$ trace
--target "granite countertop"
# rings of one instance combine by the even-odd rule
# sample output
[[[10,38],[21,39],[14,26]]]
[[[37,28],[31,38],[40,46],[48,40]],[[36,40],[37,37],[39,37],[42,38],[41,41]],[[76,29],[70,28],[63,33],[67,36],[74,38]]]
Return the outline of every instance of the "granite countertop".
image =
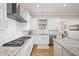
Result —
[[[28,46],[28,44],[30,40],[29,38],[27,41],[26,39],[26,42],[20,47],[6,47],[0,46],[0,56],[15,56],[19,53],[17,52],[20,52],[22,48],[26,45]]]
[[[57,39],[54,39],[54,41],[55,41],[60,45],[67,50],[72,54],[75,56],[79,56],[79,42],[69,38],[64,38],[66,39],[59,39],[61,40]]]
[[[22,47],[0,47],[0,56],[14,56],[20,51]]]

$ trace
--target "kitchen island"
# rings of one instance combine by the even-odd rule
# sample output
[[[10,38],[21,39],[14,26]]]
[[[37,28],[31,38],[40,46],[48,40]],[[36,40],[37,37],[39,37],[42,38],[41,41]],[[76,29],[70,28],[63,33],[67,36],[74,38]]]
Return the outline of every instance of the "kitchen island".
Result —
[[[68,38],[64,38],[62,39],[54,39],[54,55],[57,56],[79,56],[79,42],[74,40],[75,39]]]

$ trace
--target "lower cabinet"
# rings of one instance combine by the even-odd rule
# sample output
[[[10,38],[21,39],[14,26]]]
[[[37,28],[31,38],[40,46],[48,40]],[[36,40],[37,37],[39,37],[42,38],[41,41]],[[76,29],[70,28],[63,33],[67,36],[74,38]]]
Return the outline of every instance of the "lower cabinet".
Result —
[[[35,37],[35,44],[49,44],[49,35],[38,35],[36,36]]]
[[[19,52],[16,56],[30,56],[34,43],[34,40],[30,39],[29,40],[28,45],[26,41],[26,44]]]
[[[54,56],[73,56],[73,54],[71,52],[64,48],[56,42],[54,40]]]
[[[29,51],[29,45],[28,47],[26,46],[22,48],[22,51],[21,49],[17,55],[18,56],[28,56],[29,54],[28,55]]]
[[[56,42],[54,42],[54,56],[62,56],[62,47]]]

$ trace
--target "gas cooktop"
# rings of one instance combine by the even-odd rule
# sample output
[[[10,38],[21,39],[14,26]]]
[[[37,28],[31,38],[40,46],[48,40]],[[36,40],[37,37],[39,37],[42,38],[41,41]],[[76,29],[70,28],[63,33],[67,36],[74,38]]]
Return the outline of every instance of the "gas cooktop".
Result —
[[[4,44],[3,45],[3,46],[7,46],[16,47],[21,47],[27,40],[31,38],[32,37],[21,37],[17,39],[6,43]]]

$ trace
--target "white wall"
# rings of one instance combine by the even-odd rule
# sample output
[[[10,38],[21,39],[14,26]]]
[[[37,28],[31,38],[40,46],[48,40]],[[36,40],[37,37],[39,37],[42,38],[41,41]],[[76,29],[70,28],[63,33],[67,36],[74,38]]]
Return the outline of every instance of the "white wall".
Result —
[[[39,30],[38,25],[38,19],[36,18],[31,18],[29,21],[29,28],[32,32],[33,34],[37,34],[38,28]]]
[[[60,19],[60,28],[61,26],[61,21],[62,23],[62,24],[66,24],[67,25],[67,29],[66,29],[68,33],[68,37],[69,37],[75,40],[79,40],[79,31],[71,31],[69,30],[69,26],[72,25],[79,24],[79,19],[77,18],[70,18],[72,17],[65,19],[64,18]],[[63,30],[61,30],[61,27],[59,30],[62,34]]]
[[[76,40],[79,40],[79,31],[70,31],[69,29],[68,33],[69,31],[69,37],[70,37]],[[72,25],[79,24],[79,19],[73,19],[75,20],[70,20],[68,21],[68,25]],[[68,28],[69,28],[69,27],[68,26]]]
[[[58,18],[48,18],[47,21],[47,30],[57,30],[59,27],[59,23],[60,19]]]
[[[60,19],[58,18],[53,17],[51,18],[43,18],[46,19],[47,19],[47,23],[46,30],[39,30],[39,19],[43,19],[42,18],[34,18],[30,20],[30,30],[36,30],[37,34],[48,34],[49,29],[51,31],[51,30],[55,30],[59,29],[59,23]],[[52,32],[49,32],[53,34],[55,32],[53,31]]]
[[[38,19],[36,18],[34,18],[29,21],[30,25],[30,30],[38,30]]]
[[[7,27],[5,31],[0,31],[0,45],[1,45],[6,42],[13,40],[19,37],[23,36],[22,27],[23,27],[22,24],[12,19],[8,18],[7,19]]]

